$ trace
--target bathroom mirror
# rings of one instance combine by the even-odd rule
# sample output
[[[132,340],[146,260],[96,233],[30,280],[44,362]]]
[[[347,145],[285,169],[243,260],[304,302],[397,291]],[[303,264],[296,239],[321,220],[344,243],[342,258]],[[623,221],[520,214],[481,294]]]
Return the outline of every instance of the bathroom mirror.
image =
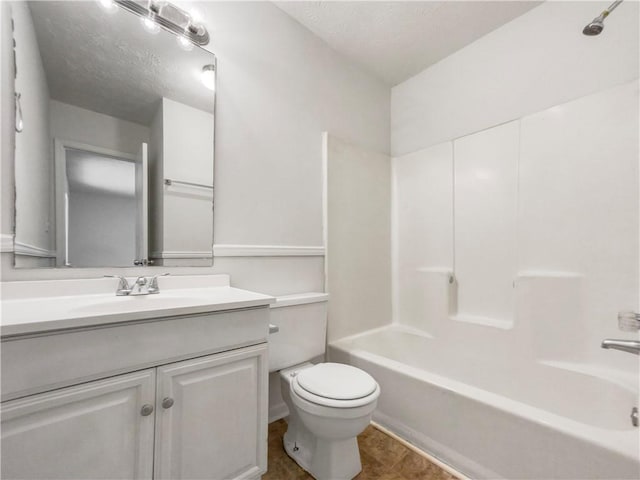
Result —
[[[16,109],[15,164],[16,216],[14,251],[15,267],[124,267],[138,265],[190,266],[211,265],[213,237],[213,188],[215,55],[178,37],[166,30],[108,2],[84,1],[11,2],[14,41]],[[3,55],[12,54],[10,46],[3,46]]]

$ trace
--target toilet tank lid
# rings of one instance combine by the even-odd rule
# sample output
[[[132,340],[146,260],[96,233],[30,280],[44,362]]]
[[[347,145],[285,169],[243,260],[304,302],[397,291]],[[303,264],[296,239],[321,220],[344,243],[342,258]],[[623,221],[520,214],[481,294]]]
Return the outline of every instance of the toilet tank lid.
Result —
[[[299,372],[296,378],[298,385],[308,392],[321,397],[339,400],[351,400],[365,397],[372,394],[377,389],[377,383],[369,374],[358,368],[349,365],[334,363],[322,363],[306,369]]]

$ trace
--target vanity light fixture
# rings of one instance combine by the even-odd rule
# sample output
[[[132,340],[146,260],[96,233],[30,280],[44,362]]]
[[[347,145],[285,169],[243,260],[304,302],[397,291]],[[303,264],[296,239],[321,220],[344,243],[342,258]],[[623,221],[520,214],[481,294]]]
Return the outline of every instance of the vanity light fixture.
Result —
[[[203,46],[209,43],[209,34],[204,25],[195,22],[191,14],[167,1],[153,0],[148,0],[148,2],[142,2],[131,0],[98,0],[101,5],[110,1],[124,9],[141,17],[141,21],[144,28],[151,33],[157,33],[161,27],[177,36],[179,45],[186,50],[192,49],[189,44]]]
[[[209,64],[204,66],[202,70],[201,77],[202,82],[207,88],[211,90],[215,90],[215,64]]]
[[[190,51],[193,50],[194,45],[192,41],[183,34],[178,36],[177,37],[176,41],[177,39],[178,46],[182,49],[186,51]]]
[[[110,13],[115,13],[116,10],[117,12],[117,6],[114,0],[98,0],[98,2],[102,8],[106,11]]]
[[[150,16],[145,17],[141,17],[141,23],[144,29],[148,32],[152,34],[156,34],[160,31],[160,27],[153,18],[155,16],[152,14],[148,15]]]
[[[152,0],[148,0],[147,7],[147,15],[141,17],[141,23],[144,29],[151,34],[155,34],[159,33],[160,29],[160,24],[159,26],[155,19],[158,10]]]

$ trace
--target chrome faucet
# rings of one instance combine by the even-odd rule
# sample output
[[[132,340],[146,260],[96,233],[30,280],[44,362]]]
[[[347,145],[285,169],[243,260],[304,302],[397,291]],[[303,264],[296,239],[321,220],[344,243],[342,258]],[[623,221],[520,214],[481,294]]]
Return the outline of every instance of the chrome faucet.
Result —
[[[139,295],[158,294],[160,290],[159,289],[157,280],[158,276],[165,276],[170,274],[168,273],[163,273],[163,274],[152,276],[153,277],[140,276],[136,279],[131,288],[131,293],[128,295]]]
[[[614,349],[638,355],[640,355],[640,341],[633,340],[611,339],[606,339],[602,341],[601,347],[605,349]],[[622,311],[618,313],[618,325],[620,330],[625,331],[636,331],[640,330],[640,314],[630,311]]]
[[[140,276],[130,285],[124,276],[116,275],[105,275],[105,277],[118,278],[119,282],[116,292],[116,296],[133,296],[140,295],[157,294],[160,292],[157,280],[159,276],[165,276],[170,274],[168,273],[163,273],[163,274],[152,276],[153,277]]]
[[[602,341],[601,347],[605,349],[611,349],[618,350],[638,355],[640,355],[640,341],[631,340],[606,339]]]

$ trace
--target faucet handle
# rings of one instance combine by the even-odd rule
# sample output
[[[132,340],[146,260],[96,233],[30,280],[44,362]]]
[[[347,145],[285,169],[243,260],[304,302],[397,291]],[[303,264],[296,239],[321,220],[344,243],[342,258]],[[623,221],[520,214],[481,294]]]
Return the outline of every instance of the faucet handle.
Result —
[[[158,277],[163,276],[167,276],[171,274],[167,272],[164,273],[155,275],[150,279],[148,289],[150,293],[157,293],[159,292],[158,281]]]
[[[631,332],[640,330],[640,314],[632,311],[622,311],[618,313],[618,325],[620,330],[625,331],[631,331]]]
[[[120,275],[104,275],[104,277],[109,278],[117,278],[119,279],[119,283],[118,285],[116,294],[119,295],[125,295],[131,292],[131,287],[125,277]]]

